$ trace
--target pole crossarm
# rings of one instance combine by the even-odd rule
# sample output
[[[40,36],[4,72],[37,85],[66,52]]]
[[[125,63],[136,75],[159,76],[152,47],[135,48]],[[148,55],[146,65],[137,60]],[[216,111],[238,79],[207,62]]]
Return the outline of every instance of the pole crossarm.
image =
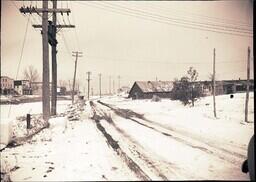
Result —
[[[56,28],[75,28],[75,25],[56,25]],[[34,28],[42,28],[42,25],[36,24],[32,25]]]
[[[55,12],[56,13],[65,13],[69,14],[71,11],[71,10],[66,8],[50,9],[46,8],[48,9],[41,8],[29,7],[22,7],[18,10],[20,10],[20,12],[25,14],[26,13],[41,13],[46,12],[51,13]]]

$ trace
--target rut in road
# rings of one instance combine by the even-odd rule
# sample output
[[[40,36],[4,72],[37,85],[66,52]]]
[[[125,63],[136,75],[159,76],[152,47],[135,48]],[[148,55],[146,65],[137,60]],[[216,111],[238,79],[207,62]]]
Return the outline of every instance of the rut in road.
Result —
[[[179,132],[174,131],[174,129],[160,125],[156,122],[147,119],[141,114],[135,112],[128,109],[122,109],[115,107],[115,108],[109,104],[107,104],[98,100],[97,102],[114,111],[114,113],[121,117],[128,119],[141,125],[151,129],[164,135],[172,138],[193,148],[200,150],[209,154],[214,155],[223,160],[229,161],[230,163],[234,163],[234,162],[240,165],[240,160],[237,160],[238,157],[242,160],[246,158],[246,156],[242,154],[236,152],[230,151],[221,147],[214,145],[208,143],[197,139],[195,139],[190,136],[184,135],[182,132],[181,135],[185,137],[189,137],[196,141],[208,146],[207,148],[202,146],[195,145],[192,143],[180,137],[174,136],[174,134]],[[136,117],[151,124],[157,125],[158,128],[162,128],[171,132],[173,133],[171,134],[168,132],[164,132],[151,125],[145,124],[133,118],[134,117]],[[222,153],[214,151],[216,150],[216,149],[226,154],[237,157],[235,158],[229,159],[222,154]],[[209,147],[215,149],[210,151]]]
[[[153,159],[152,156],[156,156],[149,151],[145,152],[145,150],[142,146],[123,130],[119,128],[108,114],[103,110],[95,105],[94,104],[94,109],[101,115],[100,118],[106,120],[110,125],[114,127],[114,128],[117,132],[125,138],[121,140],[128,140],[125,142],[129,145],[128,149],[131,151],[133,156],[137,157],[143,161],[143,164],[146,164],[148,168],[149,169],[156,175],[163,179],[164,180],[168,180],[168,179],[164,174],[168,173],[170,177],[174,177],[174,175],[178,177],[181,176],[184,178],[185,175],[188,179],[196,179],[195,175],[186,173],[182,170],[173,164],[172,163],[157,159]],[[161,169],[157,167],[157,166],[161,166]]]
[[[149,176],[131,159],[120,147],[117,141],[114,140],[110,134],[108,134],[104,127],[100,124],[99,117],[96,113],[96,111],[94,107],[94,105],[92,101],[90,101],[90,105],[93,110],[94,115],[93,115],[92,119],[95,121],[96,125],[96,126],[101,132],[107,140],[107,144],[111,146],[118,155],[121,156],[122,160],[126,161],[125,162],[131,170],[135,173],[137,177],[143,180],[151,180]]]

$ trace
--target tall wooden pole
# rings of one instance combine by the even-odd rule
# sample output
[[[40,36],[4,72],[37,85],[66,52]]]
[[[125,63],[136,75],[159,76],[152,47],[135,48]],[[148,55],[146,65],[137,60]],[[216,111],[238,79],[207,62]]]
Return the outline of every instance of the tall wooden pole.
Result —
[[[214,113],[214,117],[216,118],[217,117],[216,113],[216,109],[215,94],[215,49],[214,47],[213,56],[213,99]]]
[[[111,96],[111,76],[109,76],[109,93]]]
[[[74,93],[75,85],[76,73],[77,65],[78,53],[76,53],[75,66],[74,75],[73,80],[72,93],[72,105],[74,102]]]
[[[49,87],[49,55],[48,36],[48,12],[46,11],[43,12],[42,21],[42,35],[43,53],[43,73],[42,94],[43,113],[43,119],[46,121],[48,121],[50,114],[50,101],[49,96],[50,92]],[[43,5],[43,9],[48,9],[48,0],[44,0],[42,1]]]
[[[118,76],[118,92],[120,92],[120,78],[121,78],[119,74]]]
[[[89,101],[90,89],[90,79],[91,81],[90,76],[91,72],[87,72],[88,78],[87,77],[88,85],[88,99]]]
[[[53,44],[52,47],[52,80],[51,99],[51,115],[56,115],[57,97],[57,58],[56,53],[57,55],[57,49],[56,51],[57,44]],[[53,26],[52,31],[53,31],[52,33],[53,39],[56,39],[56,12],[53,12],[52,15]],[[53,9],[57,9],[57,0],[53,0]]]
[[[101,78],[102,74],[100,72],[99,77],[99,87],[100,99],[101,97]]]
[[[248,122],[248,108],[249,98],[249,94],[250,78],[250,47],[248,47],[248,51],[247,64],[247,84],[246,95],[245,110],[245,122]]]

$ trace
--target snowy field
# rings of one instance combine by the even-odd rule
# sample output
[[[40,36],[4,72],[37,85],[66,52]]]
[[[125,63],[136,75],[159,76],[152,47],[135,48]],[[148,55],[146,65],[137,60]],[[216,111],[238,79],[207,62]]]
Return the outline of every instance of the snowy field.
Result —
[[[242,146],[247,146],[249,140],[254,133],[254,93],[250,91],[248,118],[251,123],[247,124],[244,123],[245,93],[240,93],[234,94],[234,98],[231,99],[229,95],[216,96],[216,105],[217,119],[214,118],[213,111],[213,101],[212,96],[203,98],[195,103],[195,107],[188,106],[184,107],[180,101],[172,101],[168,99],[164,99],[160,102],[153,102],[150,100],[136,100],[126,99],[122,97],[110,97],[102,99],[102,101],[113,105],[120,108],[129,109],[138,113],[143,114],[144,117],[157,123],[171,128],[172,127],[181,132],[194,134],[196,137],[200,137],[206,140],[212,140],[225,144],[225,142]]]
[[[91,103],[87,102],[83,110],[77,106],[73,107],[67,106],[72,101],[58,101],[58,113],[68,113],[72,115],[80,115],[79,120],[68,120],[68,116],[54,118],[50,119],[50,128],[45,129],[24,144],[13,148],[7,148],[1,152],[1,173],[7,173],[12,181],[48,181],[87,180],[91,181],[114,180],[141,180],[145,179],[156,180],[249,180],[249,175],[241,172],[241,164],[247,157],[247,146],[250,138],[254,133],[254,95],[250,92],[249,113],[249,119],[252,123],[244,123],[244,113],[245,93],[234,94],[233,100],[228,95],[216,96],[217,110],[217,118],[213,118],[212,97],[205,97],[195,103],[195,107],[184,106],[178,101],[163,99],[159,102],[153,102],[149,100],[133,100],[120,96],[93,97]],[[41,112],[41,103],[28,103],[23,105],[13,105],[11,109],[13,118],[28,112],[36,114]],[[8,106],[1,105],[1,119],[2,112],[6,114],[9,110]],[[110,140],[116,142],[114,147]]]
[[[38,114],[42,113],[42,102],[34,102],[32,103],[24,103],[12,105],[0,105],[1,119],[8,118],[10,117],[15,119],[17,117],[22,116],[26,116],[26,114]],[[57,103],[58,107],[57,108],[57,113],[60,113],[65,111],[67,105],[71,103],[71,101],[69,100],[58,100]]]

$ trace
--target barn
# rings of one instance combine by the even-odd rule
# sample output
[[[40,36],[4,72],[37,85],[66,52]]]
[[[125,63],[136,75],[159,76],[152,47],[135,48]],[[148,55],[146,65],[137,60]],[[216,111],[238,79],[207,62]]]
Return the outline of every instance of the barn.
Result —
[[[139,99],[150,99],[154,96],[152,95],[156,95],[162,98],[170,98],[171,96],[171,92],[173,88],[173,82],[171,81],[136,81],[130,90],[128,98]]]

